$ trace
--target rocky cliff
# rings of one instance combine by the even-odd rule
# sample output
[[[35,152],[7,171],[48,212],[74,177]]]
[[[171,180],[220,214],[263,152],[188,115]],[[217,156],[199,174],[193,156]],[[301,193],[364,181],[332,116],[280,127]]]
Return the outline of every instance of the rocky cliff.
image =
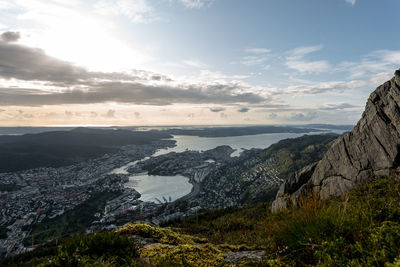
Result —
[[[323,199],[335,195],[340,195],[347,192],[354,187],[366,183],[371,176],[388,173],[389,169],[396,168],[400,165],[400,70],[397,70],[393,78],[377,88],[370,96],[367,102],[365,110],[361,118],[353,130],[337,139],[319,162],[308,166],[299,171],[282,185],[272,206],[272,210],[276,211],[287,207],[289,203],[296,204],[302,195],[312,192],[318,194]]]

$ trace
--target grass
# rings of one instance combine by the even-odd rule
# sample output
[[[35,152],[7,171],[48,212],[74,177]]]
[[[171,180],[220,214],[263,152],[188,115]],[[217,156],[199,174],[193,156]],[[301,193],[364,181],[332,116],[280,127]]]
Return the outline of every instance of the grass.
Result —
[[[231,207],[223,209],[208,211],[198,215],[182,219],[179,219],[163,224],[163,226],[171,226],[180,229],[180,231],[187,234],[196,235],[206,238],[216,244],[221,244],[225,243],[237,245],[243,244],[257,248],[264,248],[266,243],[268,242],[268,229],[264,226],[270,216],[269,203],[259,203],[261,204],[249,205],[240,208],[236,207]]]
[[[332,266],[344,266],[348,265],[361,266],[382,266],[400,259],[400,180],[396,173],[389,177],[377,178],[367,185],[354,190],[342,198],[333,198],[323,201],[313,196],[309,196],[301,201],[300,207],[288,210],[275,214],[270,213],[266,204],[255,205],[234,210],[230,214],[223,210],[210,212],[202,215],[197,218],[193,217],[172,222],[169,226],[180,227],[182,232],[207,238],[214,243],[246,244],[265,249],[270,256],[288,264]]]

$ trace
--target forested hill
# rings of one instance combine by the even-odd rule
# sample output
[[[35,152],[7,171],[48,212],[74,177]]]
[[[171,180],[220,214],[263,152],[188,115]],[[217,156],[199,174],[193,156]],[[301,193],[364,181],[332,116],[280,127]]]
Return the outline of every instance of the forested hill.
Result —
[[[136,132],[127,130],[110,130],[83,128],[77,128],[70,131],[61,131],[47,132],[35,134],[28,134],[17,136],[12,136],[8,135],[0,136],[0,172],[15,171],[40,167],[56,167],[68,165],[92,158],[98,157],[108,153],[116,152],[120,146],[134,144],[134,145],[145,144],[149,144],[152,142],[172,137],[169,134],[152,131],[145,132],[139,131]]]

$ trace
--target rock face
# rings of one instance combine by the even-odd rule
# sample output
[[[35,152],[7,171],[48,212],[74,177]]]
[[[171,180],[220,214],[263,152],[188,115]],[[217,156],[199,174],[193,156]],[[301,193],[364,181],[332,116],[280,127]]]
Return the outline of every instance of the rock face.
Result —
[[[347,192],[353,188],[366,182],[371,176],[387,173],[389,169],[399,167],[400,163],[400,70],[397,70],[393,78],[377,88],[369,97],[362,117],[352,131],[338,138],[326,153],[321,161],[313,165],[304,168],[289,179],[282,185],[272,206],[273,212],[287,207],[288,203],[296,204],[301,196],[309,192],[317,193],[323,199],[335,195],[340,195]]]

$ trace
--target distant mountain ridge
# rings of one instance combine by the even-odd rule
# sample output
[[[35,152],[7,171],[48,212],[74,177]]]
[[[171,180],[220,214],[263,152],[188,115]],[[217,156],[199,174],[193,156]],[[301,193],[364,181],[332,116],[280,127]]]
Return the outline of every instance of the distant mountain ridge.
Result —
[[[399,167],[400,163],[400,70],[397,70],[393,78],[377,88],[369,97],[362,117],[352,131],[338,138],[326,153],[321,161],[308,166],[299,171],[282,185],[272,206],[272,211],[277,211],[288,206],[288,202],[296,205],[300,198],[309,192],[317,193],[323,199],[336,195],[340,195],[349,191],[356,186],[364,184],[373,176],[387,173],[392,169]]]
[[[135,132],[128,130],[95,129],[85,128],[77,128],[70,131],[61,131],[45,132],[36,134],[14,135],[8,135],[0,136],[0,172],[9,172],[41,167],[60,167],[80,162],[89,159],[99,157],[107,153],[114,153],[118,151],[119,147],[126,145],[136,145],[147,144],[164,139],[173,137],[168,134],[156,131],[142,132]]]

